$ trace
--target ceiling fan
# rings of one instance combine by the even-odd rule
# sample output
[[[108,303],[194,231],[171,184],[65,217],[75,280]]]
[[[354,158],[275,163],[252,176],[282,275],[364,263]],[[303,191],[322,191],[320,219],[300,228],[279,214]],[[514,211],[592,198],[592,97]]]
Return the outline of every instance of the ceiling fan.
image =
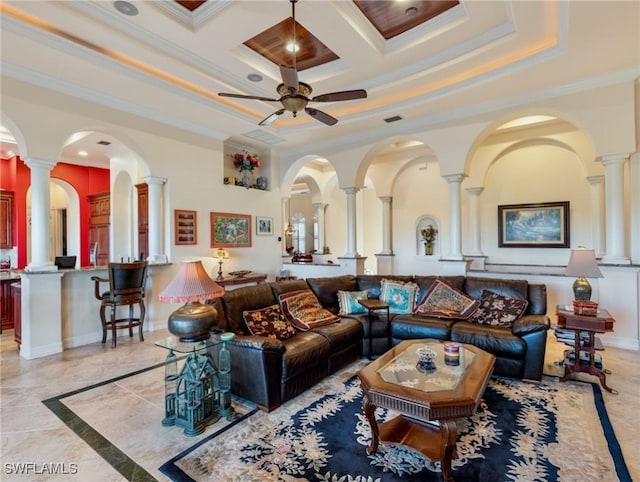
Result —
[[[303,110],[313,118],[327,125],[334,125],[339,121],[332,116],[322,111],[308,106],[308,102],[330,102],[352,100],[366,98],[367,94],[366,90],[360,89],[328,93],[309,98],[312,91],[311,85],[299,81],[296,65],[296,36],[295,5],[298,0],[290,0],[292,7],[293,31],[293,66],[280,65],[280,71],[283,82],[277,86],[276,90],[280,97],[278,99],[259,96],[246,95],[229,93],[218,93],[219,96],[275,102],[280,102],[282,107],[258,123],[262,126],[271,124],[275,119],[286,111],[292,112],[295,118],[298,112]]]

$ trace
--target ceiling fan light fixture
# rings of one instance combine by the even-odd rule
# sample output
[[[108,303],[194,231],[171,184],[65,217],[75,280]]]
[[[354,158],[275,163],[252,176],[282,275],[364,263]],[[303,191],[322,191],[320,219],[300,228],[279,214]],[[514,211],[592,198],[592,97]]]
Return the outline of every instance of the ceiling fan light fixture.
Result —
[[[293,96],[286,96],[281,99],[281,103],[286,110],[292,112],[295,118],[297,112],[304,110],[308,102],[308,98],[298,95]]]

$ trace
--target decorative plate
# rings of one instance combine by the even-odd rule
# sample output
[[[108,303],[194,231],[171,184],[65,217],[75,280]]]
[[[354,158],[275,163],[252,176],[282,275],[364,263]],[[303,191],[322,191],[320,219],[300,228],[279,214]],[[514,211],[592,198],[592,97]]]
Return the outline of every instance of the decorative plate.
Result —
[[[230,275],[235,276],[242,277],[252,272],[251,270],[241,270],[239,271],[229,272]]]

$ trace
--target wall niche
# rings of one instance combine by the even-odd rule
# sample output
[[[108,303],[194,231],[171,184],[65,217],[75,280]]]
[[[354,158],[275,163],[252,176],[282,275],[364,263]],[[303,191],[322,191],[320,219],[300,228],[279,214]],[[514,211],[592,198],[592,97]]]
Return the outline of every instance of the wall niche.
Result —
[[[270,177],[271,166],[269,154],[263,150],[247,145],[232,141],[226,141],[224,144],[224,158],[223,165],[224,171],[223,176],[224,184],[233,186],[263,190],[270,190],[271,186]],[[247,170],[241,170],[234,162],[237,155],[242,156],[245,164],[258,161],[260,165]]]

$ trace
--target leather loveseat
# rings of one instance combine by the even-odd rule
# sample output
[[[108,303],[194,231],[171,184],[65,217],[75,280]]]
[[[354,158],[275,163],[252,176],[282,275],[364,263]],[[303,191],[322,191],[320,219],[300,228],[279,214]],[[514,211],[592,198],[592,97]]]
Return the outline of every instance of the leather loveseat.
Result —
[[[508,328],[473,323],[464,320],[436,318],[411,314],[390,314],[388,321],[384,310],[372,314],[342,315],[338,322],[297,333],[289,339],[281,340],[251,335],[244,321],[243,311],[263,308],[277,303],[280,294],[309,288],[316,295],[322,306],[333,313],[339,313],[338,291],[368,291],[368,298],[379,298],[382,279],[416,283],[419,288],[416,300],[422,300],[438,276],[363,275],[344,275],[332,277],[282,281],[244,287],[225,293],[218,304],[219,317],[218,328],[235,332],[236,338],[228,344],[232,362],[232,393],[253,401],[263,410],[272,410],[306,390],[328,375],[351,363],[363,355],[375,358],[405,339],[430,338],[472,344],[496,356],[494,374],[536,382],[541,381],[546,345],[546,337],[550,322],[546,314],[546,285],[530,284],[525,280],[513,280],[456,276],[438,277],[474,299],[479,299],[484,289],[503,295],[528,301],[526,312]],[[217,347],[213,347],[212,355],[217,357]]]

